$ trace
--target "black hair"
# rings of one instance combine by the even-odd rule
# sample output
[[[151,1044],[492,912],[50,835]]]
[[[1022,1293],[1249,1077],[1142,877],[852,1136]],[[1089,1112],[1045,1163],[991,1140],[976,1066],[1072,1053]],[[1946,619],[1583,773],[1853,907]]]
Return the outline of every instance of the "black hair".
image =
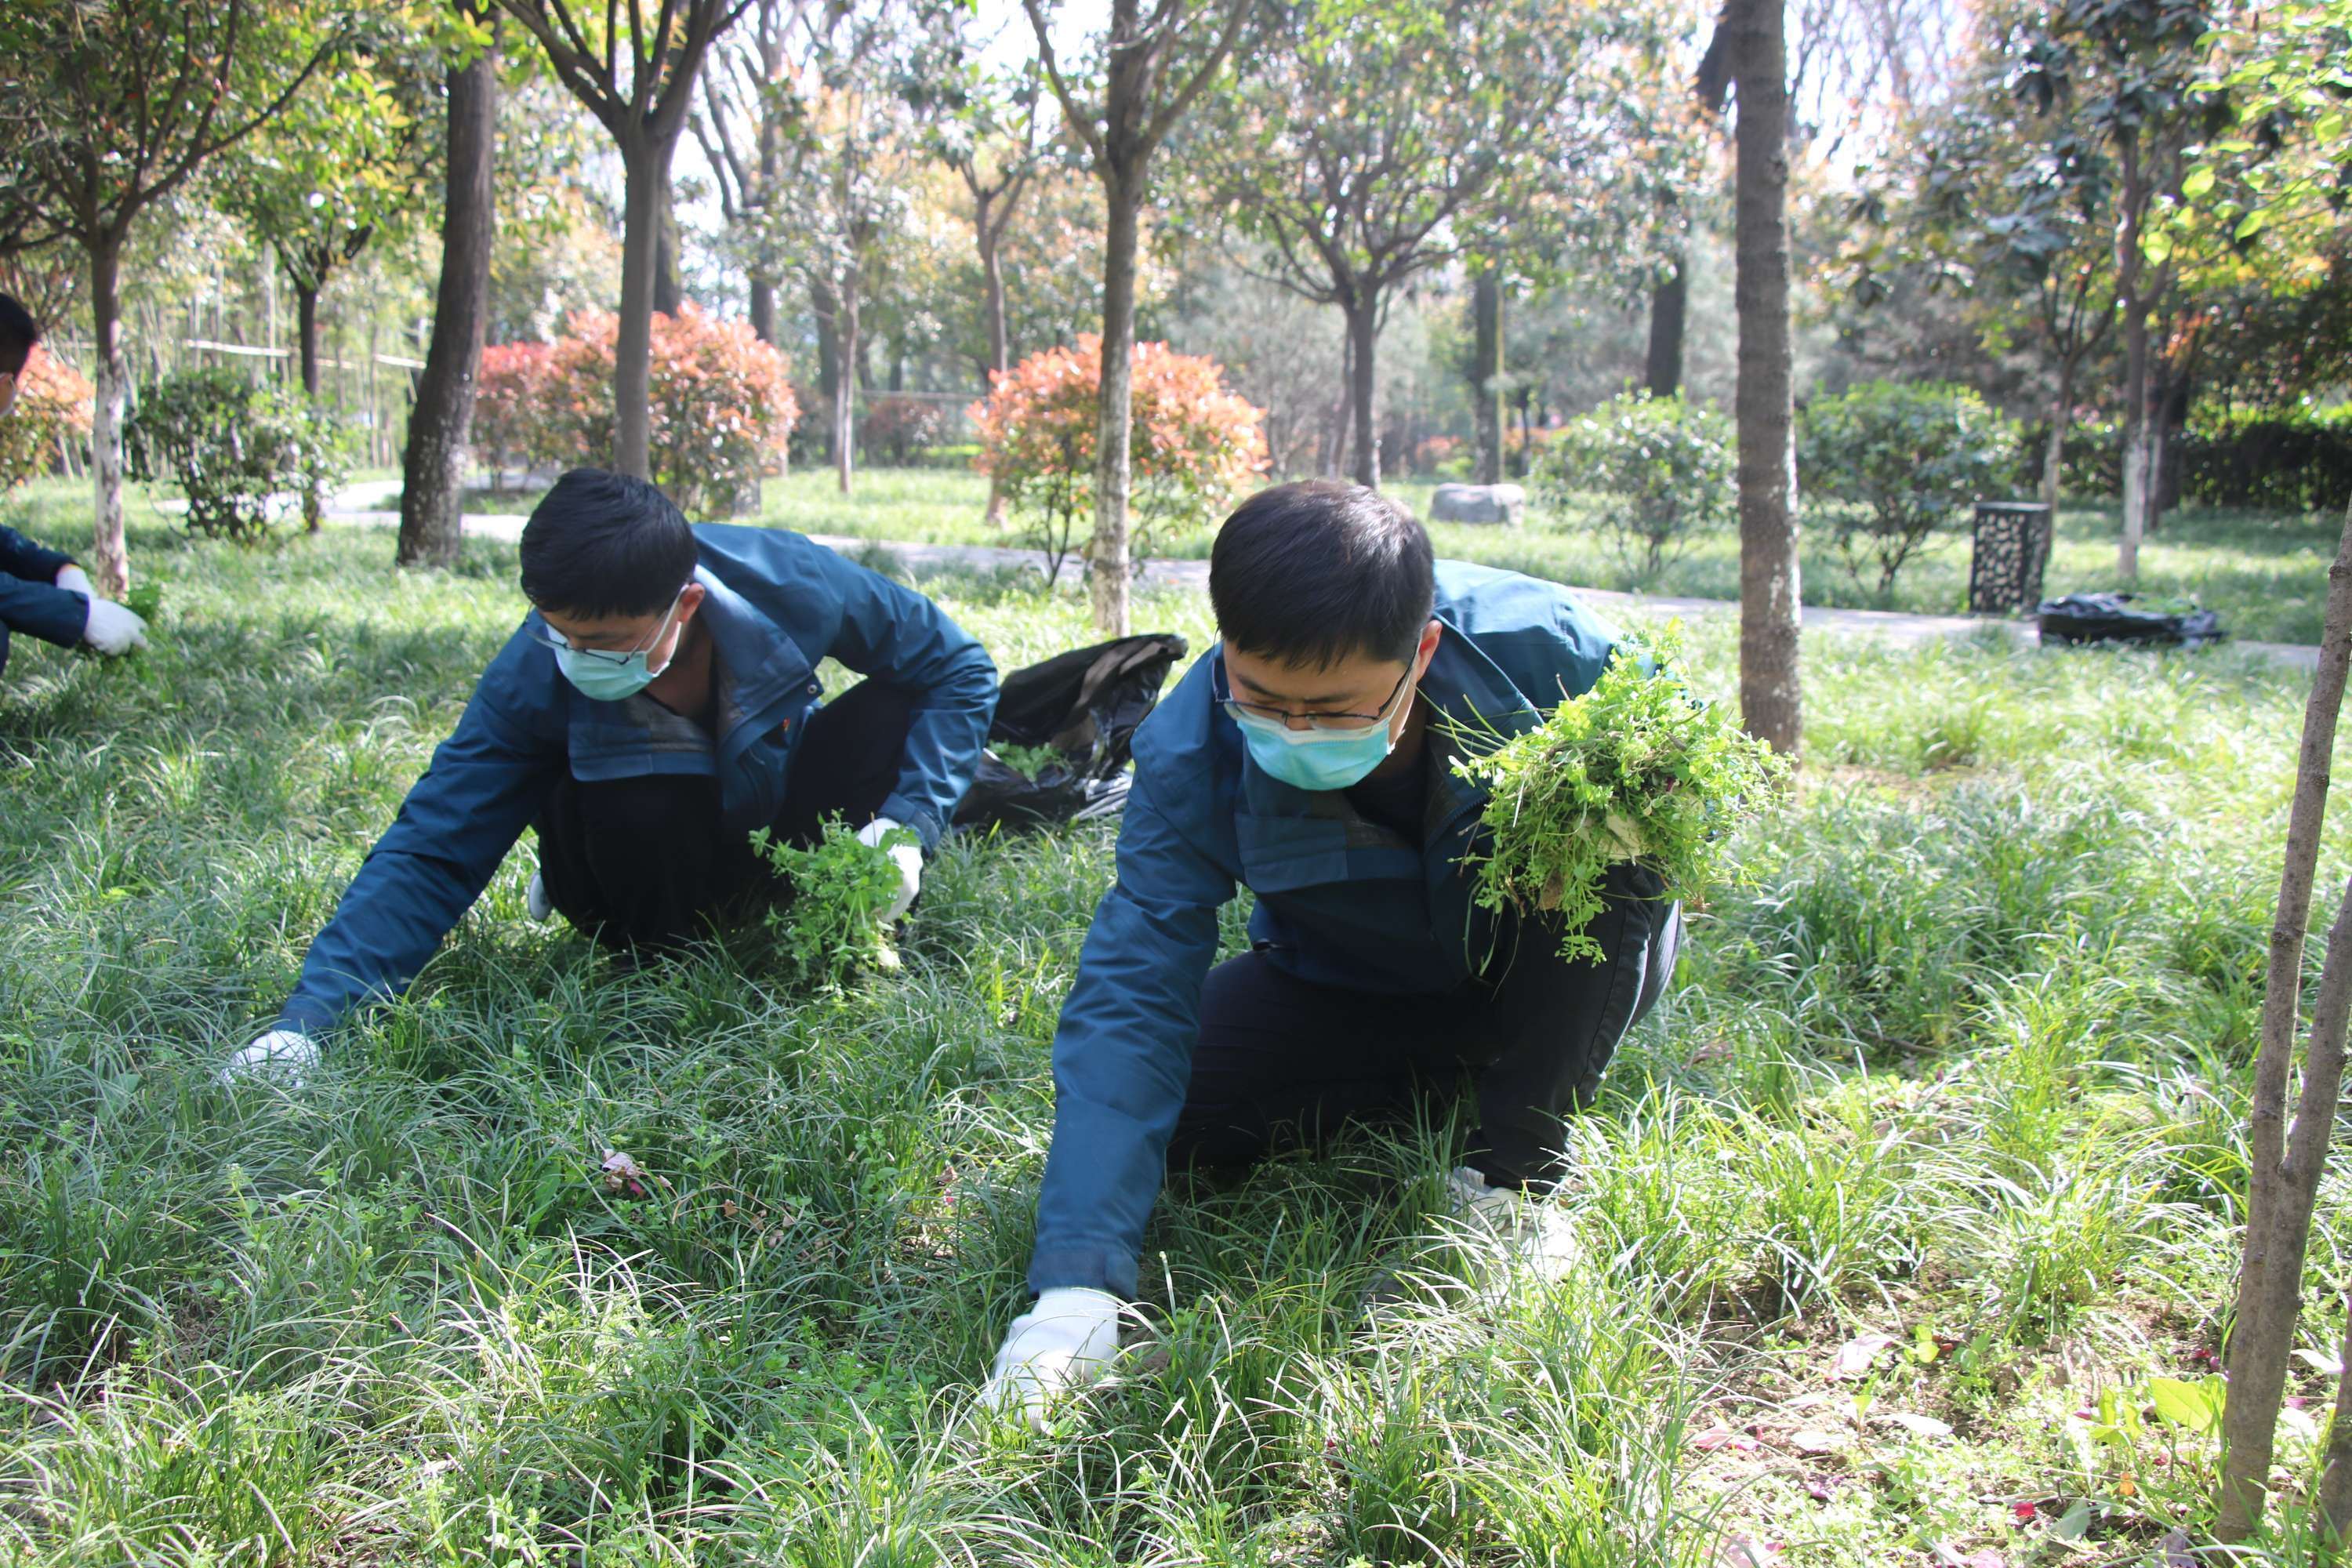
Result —
[[[14,376],[21,374],[40,335],[38,325],[26,308],[18,300],[0,292],[0,374]]]
[[[1210,595],[1220,633],[1244,653],[1324,669],[1359,653],[1409,663],[1434,605],[1433,553],[1426,531],[1405,507],[1370,489],[1333,480],[1313,480],[1271,487],[1248,499],[1227,519],[1216,535],[1211,558]]]
[[[639,616],[665,611],[696,571],[697,543],[684,514],[659,489],[643,479],[583,467],[564,473],[532,511],[520,536],[520,584],[525,595],[538,607],[585,618]]]

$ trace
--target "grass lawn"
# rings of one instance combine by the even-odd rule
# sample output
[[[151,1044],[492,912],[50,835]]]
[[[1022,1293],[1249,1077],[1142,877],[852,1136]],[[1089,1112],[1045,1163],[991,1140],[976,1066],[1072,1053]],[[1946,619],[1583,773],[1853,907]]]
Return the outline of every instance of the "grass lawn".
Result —
[[[935,863],[901,972],[831,999],[788,994],[755,948],[630,970],[522,912],[530,855],[517,853],[409,997],[346,1030],[304,1091],[215,1089],[210,1068],[272,1011],[339,894],[520,611],[512,546],[476,541],[448,574],[394,575],[387,535],[349,530],[257,552],[195,543],[145,520],[132,529],[135,568],[165,586],[152,652],[113,664],[18,640],[0,689],[0,1562],[32,1564],[1370,1563],[1624,1565],[2146,1563],[2169,1531],[2201,1531],[2214,1444],[2151,1415],[2150,1379],[2201,1379],[2221,1331],[2246,1161],[2242,1122],[2303,686],[2242,656],[1809,646],[1810,763],[1801,794],[1741,847],[1756,882],[1703,913],[1669,999],[1628,1042],[1576,1137],[1584,1178],[1568,1205],[1588,1260],[1563,1282],[1465,1290],[1431,1228],[1446,1140],[1362,1140],[1162,1201],[1143,1275],[1160,1346],[1045,1437],[976,1423],[968,1396],[1014,1311],[1052,1107],[1047,1046],[1091,909],[1111,873],[1110,827],[956,844]],[[1080,596],[956,576],[929,586],[1010,667],[1087,637]],[[2351,1231],[2341,1173],[2323,1192],[2302,1343],[2332,1352]],[[1423,1250],[1430,1286],[1411,1310],[1367,1323],[1355,1302],[1399,1247]],[[67,544],[87,526],[78,490],[39,486],[15,521]],[[1207,635],[1200,596],[1144,595],[1138,626]],[[1728,627],[1700,628],[1696,679],[1728,689]],[[604,1190],[604,1151],[627,1152],[653,1178],[644,1199]],[[2307,1421],[2281,1449],[2291,1497],[2313,1479]],[[2255,1562],[2306,1560],[2292,1506]],[[779,520],[819,527],[820,497],[793,480]],[[2297,1363],[2315,1412],[2329,1382]],[[2338,830],[2322,879],[2352,861]]]

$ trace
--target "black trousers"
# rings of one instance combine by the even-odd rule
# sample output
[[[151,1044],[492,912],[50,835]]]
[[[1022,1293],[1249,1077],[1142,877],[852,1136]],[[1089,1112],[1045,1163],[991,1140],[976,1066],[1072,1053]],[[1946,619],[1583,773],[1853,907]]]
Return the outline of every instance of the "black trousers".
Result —
[[[1317,1142],[1348,1122],[1397,1126],[1470,1095],[1478,1119],[1466,1159],[1496,1184],[1547,1189],[1566,1176],[1564,1120],[1591,1100],[1621,1037],[1654,1005],[1671,975],[1682,930],[1678,906],[1661,899],[1655,878],[1626,868],[1612,876],[1603,910],[1588,929],[1605,953],[1601,961],[1560,959],[1556,934],[1527,926],[1486,974],[1448,994],[1408,997],[1314,985],[1286,973],[1258,951],[1220,963],[1206,978],[1188,1094],[1169,1149],[1171,1168],[1233,1169],[1285,1144]]]
[[[565,773],[551,795],[540,826],[541,875],[551,903],[576,927],[615,947],[674,945],[763,906],[782,886],[751,849],[747,835],[724,829],[717,779],[705,775],[660,774],[582,783]],[[782,808],[770,827],[779,838],[803,847],[818,839],[825,817],[836,814],[852,827],[870,822],[897,784],[914,708],[914,693],[904,688],[867,679],[810,716],[794,757]]]

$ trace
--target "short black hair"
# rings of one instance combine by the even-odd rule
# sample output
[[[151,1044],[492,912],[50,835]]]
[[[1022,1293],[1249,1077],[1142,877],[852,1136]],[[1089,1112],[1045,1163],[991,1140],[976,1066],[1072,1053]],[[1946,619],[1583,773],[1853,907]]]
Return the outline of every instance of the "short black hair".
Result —
[[[641,616],[665,610],[694,574],[698,554],[691,529],[681,510],[658,489],[643,479],[584,467],[564,473],[532,511],[520,535],[520,584],[534,605],[582,617]]]
[[[41,334],[37,324],[28,310],[14,297],[0,292],[0,374],[14,376],[21,374]]]
[[[1359,653],[1409,663],[1434,605],[1433,553],[1426,531],[1403,505],[1369,488],[1328,479],[1273,486],[1246,500],[1223,524],[1213,545],[1209,590],[1220,633],[1244,653],[1323,669]]]

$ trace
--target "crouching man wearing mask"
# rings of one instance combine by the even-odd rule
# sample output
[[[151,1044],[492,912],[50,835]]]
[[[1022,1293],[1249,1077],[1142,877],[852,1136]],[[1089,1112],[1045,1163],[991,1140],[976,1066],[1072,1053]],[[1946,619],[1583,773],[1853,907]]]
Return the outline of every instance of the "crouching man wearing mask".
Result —
[[[455,731],[443,742],[310,950],[299,983],[272,1029],[234,1056],[223,1073],[299,1075],[318,1060],[317,1037],[363,1000],[404,988],[487,885],[527,825],[538,827],[540,864],[526,896],[533,918],[563,917],[609,944],[661,949],[757,907],[774,882],[749,843],[755,828],[805,846],[835,814],[875,844],[904,826],[921,843],[891,842],[901,884],[891,919],[917,896],[924,850],[936,846],[978,763],[998,691],[987,653],[930,601],[789,531],[688,522],[661,491],[641,479],[584,468],[564,474],[530,517],[520,539],[520,587],[533,607],[483,674]],[[824,704],[816,667],[828,656],[868,679]]]
[[[1241,1167],[1289,1138],[1312,1138],[1349,1121],[1398,1121],[1466,1088],[1476,1123],[1446,1189],[1453,1210],[1520,1253],[1555,1248],[1565,1118],[1591,1097],[1620,1038],[1661,994],[1673,966],[1680,917],[1651,873],[1622,868],[1590,930],[1604,959],[1564,961],[1558,929],[1478,909],[1471,899],[1486,794],[1450,768],[1463,732],[1516,732],[1595,682],[1611,656],[1616,634],[1553,584],[1433,557],[1425,531],[1396,502],[1363,487],[1316,481],[1263,490],[1225,521],[1213,547],[1210,590],[1221,637],[1139,730],[1115,879],[1091,926],[1052,1050],[1057,1104],[1028,1280],[1036,1302],[1010,1327],[982,1402],[1040,1424],[1055,1396],[1093,1383],[1118,1353],[1122,1314],[1136,1291],[1145,1226],[1169,1166]],[[1251,951],[1216,965],[1219,910],[1242,885],[1255,892]]]

